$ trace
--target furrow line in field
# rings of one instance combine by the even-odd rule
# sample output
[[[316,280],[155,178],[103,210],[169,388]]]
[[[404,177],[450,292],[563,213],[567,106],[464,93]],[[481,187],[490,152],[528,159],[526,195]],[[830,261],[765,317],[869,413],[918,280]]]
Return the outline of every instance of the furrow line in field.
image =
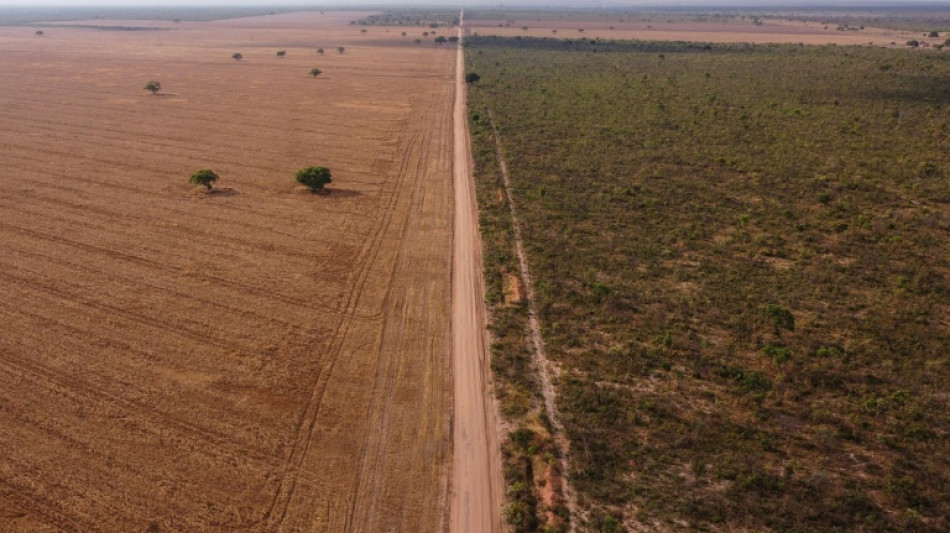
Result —
[[[68,394],[92,403],[111,406],[116,410],[122,411],[159,422],[163,427],[176,430],[182,439],[193,439],[205,446],[220,453],[225,452],[249,458],[267,465],[276,465],[279,461],[279,456],[254,444],[238,440],[225,433],[220,433],[171,415],[142,402],[122,397],[109,391],[100,384],[93,385],[80,378],[55,371],[38,363],[30,357],[16,355],[17,344],[4,338],[0,338],[0,346],[4,346],[4,354],[0,361],[0,367],[4,367],[9,371],[14,371],[34,376],[39,381],[44,381],[59,387]],[[11,312],[0,310],[0,315],[11,316]]]
[[[119,220],[123,220],[123,227],[129,227],[129,221],[135,221],[150,228],[153,234],[174,243],[181,239],[180,223],[167,221],[168,209],[153,208],[154,202],[127,210],[114,210],[58,198],[42,193],[34,193],[30,196],[31,204],[15,203],[7,203],[4,208],[26,215],[31,215],[48,220],[57,220],[71,225],[79,223],[85,219],[100,217],[100,221],[111,224],[87,223],[83,226],[90,228],[105,228]],[[340,251],[330,251],[331,245],[324,251],[308,251],[274,243],[273,237],[279,236],[300,241],[299,235],[273,235],[268,227],[248,225],[244,226],[252,232],[258,231],[265,232],[270,238],[265,242],[255,242],[245,238],[232,237],[230,233],[213,233],[205,230],[201,227],[189,227],[188,232],[189,237],[188,242],[193,245],[195,250],[208,250],[223,242],[229,244],[229,250],[245,251],[251,254],[273,254],[285,261],[289,258],[304,261],[309,265],[316,261],[320,263],[318,268],[322,273],[326,269],[332,270],[332,265],[340,260]],[[60,209],[56,213],[67,212],[81,217],[76,219],[53,215],[41,209],[33,210],[27,209],[34,204],[48,204]],[[0,206],[5,203],[0,198]]]
[[[125,391],[126,383],[135,383],[143,377],[133,367],[136,361],[154,363],[156,368],[166,367],[174,368],[184,360],[195,360],[199,362],[214,363],[220,361],[220,352],[196,349],[190,344],[166,343],[161,356],[151,351],[154,345],[133,330],[97,328],[88,326],[96,321],[94,317],[84,316],[82,320],[70,320],[61,318],[59,313],[50,314],[48,310],[69,311],[79,306],[72,301],[65,301],[49,295],[27,300],[19,299],[12,310],[0,305],[0,314],[7,317],[5,323],[20,328],[16,344],[9,340],[12,354],[14,346],[20,352],[32,350],[39,354],[44,348],[48,357],[59,357],[92,351],[104,352],[113,351],[125,354],[127,365],[121,367],[131,369],[127,380],[120,383],[119,390]],[[104,390],[115,384],[115,373],[119,371],[97,361],[84,367],[82,371],[108,369],[114,377],[96,385]],[[6,287],[7,294],[26,294],[30,289],[20,288]],[[55,351],[50,351],[54,346],[49,340],[48,334],[56,334]],[[207,363],[213,372],[218,367]],[[100,349],[99,346],[108,346],[111,350]]]
[[[245,344],[226,340],[228,335],[215,336],[208,334],[213,330],[208,327],[199,328],[183,321],[171,321],[163,318],[161,314],[149,314],[132,311],[101,301],[83,299],[82,294],[78,294],[68,289],[79,287],[78,285],[69,285],[60,279],[57,283],[36,281],[43,278],[42,273],[7,263],[0,262],[3,268],[0,272],[0,279],[29,288],[34,291],[48,294],[66,301],[71,301],[88,310],[137,324],[147,330],[153,330],[157,334],[156,338],[171,336],[188,339],[199,345],[209,345],[225,351],[247,357],[254,356]],[[17,275],[23,272],[27,275]]]
[[[387,348],[385,336],[376,354],[374,369],[374,383],[368,416],[369,426],[375,429],[361,446],[358,471],[346,520],[347,530],[361,530],[358,525],[364,522],[368,527],[361,529],[373,532],[373,519],[380,487],[374,480],[382,471],[383,449],[388,435],[388,408],[391,404],[395,377],[393,369],[397,363],[394,357],[383,357],[383,353]],[[424,174],[426,163],[425,157],[429,148],[432,124],[437,118],[431,116],[429,107],[419,120],[422,125],[421,134],[417,136],[419,147],[409,146],[400,172],[418,177],[410,190],[406,217],[401,226],[398,239],[401,244],[388,274],[389,281],[381,308],[381,331],[385,332],[391,320],[406,313],[405,309],[390,309],[394,288],[392,283],[404,254],[411,216],[418,208],[424,180],[420,178]]]
[[[402,168],[394,180],[390,181],[389,191],[381,191],[381,198],[388,198],[388,203],[373,234],[366,240],[346,302],[329,350],[327,368],[318,375],[312,388],[295,436],[293,445],[279,486],[271,506],[267,513],[266,530],[276,530],[285,519],[296,489],[297,479],[311,443],[324,393],[334,366],[340,354],[346,334],[355,316],[361,294],[382,245],[383,238],[393,216],[405,176]],[[408,146],[414,145],[419,132],[414,130]]]
[[[58,242],[95,254],[111,257],[122,261],[158,269],[169,264],[165,262],[161,262],[107,248],[54,236],[2,222],[0,222],[0,227],[35,238]],[[318,307],[331,312],[336,313],[341,311],[337,306],[326,306],[307,298],[295,298],[275,293],[273,288],[252,286],[234,282],[219,276],[198,272],[185,272],[179,269],[183,275],[204,279],[210,282],[231,287],[242,292],[250,293],[263,298],[278,301],[290,305],[308,308]],[[162,253],[156,256],[162,257]]]
[[[216,289],[218,297],[213,299],[200,296],[194,291],[186,292],[179,290],[181,283],[178,279],[159,285],[149,280],[158,279],[154,274],[134,278],[111,270],[108,275],[109,281],[122,280],[125,287],[135,287],[138,292],[143,288],[153,289],[155,294],[172,295],[183,301],[196,301],[208,308],[227,312],[237,316],[250,317],[255,320],[247,322],[248,326],[252,324],[257,328],[263,323],[281,326],[286,329],[293,328],[300,334],[317,336],[318,331],[295,322],[283,320],[273,315],[256,312],[258,302],[249,302],[245,305],[239,306],[226,304],[234,298],[223,298]],[[50,265],[60,265],[66,267],[71,272],[81,271],[90,274],[83,279],[91,280],[104,274],[104,270],[89,267],[88,263],[65,260],[60,254],[47,255],[6,245],[4,250],[11,251],[18,256],[31,258],[31,264]],[[221,312],[213,312],[212,315],[221,316]]]
[[[116,181],[92,181],[106,186],[153,196],[157,193],[150,187],[135,187],[128,184],[139,182],[130,176],[141,176],[144,169],[166,176],[179,176],[171,182],[185,184],[188,174],[181,175],[166,166],[157,167],[156,158],[140,154],[137,159],[126,158],[121,160],[98,156],[90,156],[87,151],[97,146],[77,141],[77,150],[61,149],[36,145],[24,146],[0,145],[0,149],[11,157],[17,157],[13,150],[18,148],[25,156],[20,158],[34,164],[50,161],[70,162],[70,165],[61,165],[57,173],[70,179],[77,179],[78,170],[85,169],[92,174],[109,176],[116,175]],[[292,180],[292,169],[245,165],[241,165],[242,173],[249,169],[259,170],[261,175],[273,176],[272,186],[244,183],[251,188],[268,192],[289,192],[296,186]],[[375,176],[372,172],[351,170],[344,164],[340,164],[349,177],[348,182],[355,184],[379,185],[376,180],[353,179],[362,176]],[[220,161],[229,161],[240,160],[245,150],[231,153],[218,153],[213,160]],[[168,158],[168,152],[153,151],[148,153],[159,156],[157,161],[162,161]],[[35,165],[26,167],[33,173],[46,174]],[[103,168],[111,171],[126,170],[126,174],[102,173]],[[193,166],[203,165],[208,166],[208,159],[199,159]],[[167,196],[181,196],[172,193]],[[326,209],[334,209],[330,204]],[[105,150],[107,154],[113,150]]]
[[[135,137],[142,136],[141,129],[129,125],[138,123],[123,120],[130,110],[110,105],[94,105],[71,101],[67,109],[68,114],[58,114],[56,119],[43,119],[42,115],[28,114],[16,115],[17,107],[7,107],[8,111],[0,114],[0,119],[12,122],[18,116],[28,124],[47,124],[55,126],[55,130],[62,131],[64,126],[74,130],[84,136],[88,136],[88,124],[78,119],[73,122],[69,118],[92,115],[103,118],[102,127],[114,133],[123,133]],[[211,131],[234,123],[233,108],[224,105],[216,106],[210,102],[204,102],[200,109],[167,107],[157,117],[171,124],[198,124],[210,126]],[[344,140],[352,136],[341,133],[353,128],[352,120],[334,121],[335,114],[322,114],[308,113],[308,121],[299,121],[303,127],[293,127],[293,135],[318,135],[324,138]],[[285,108],[255,108],[253,113],[245,112],[240,122],[251,131],[272,137],[290,134],[285,126],[274,125],[274,117],[286,116],[289,121],[297,117]],[[381,141],[387,131],[391,131],[391,125],[385,125],[392,119],[376,116],[360,125],[360,133],[379,134],[380,138],[367,135],[370,140]],[[20,105],[19,109],[29,109],[33,107],[43,107],[39,103],[42,99],[22,98],[20,102],[10,102],[11,106]],[[110,114],[116,116],[113,121],[106,120]],[[311,129],[306,128],[307,124],[320,125]],[[253,143],[248,142],[234,146],[245,146]],[[114,135],[115,138],[129,138],[121,135]],[[176,139],[174,135],[165,139]],[[11,93],[11,100],[17,98]],[[253,139],[259,138],[256,134]]]
[[[70,187],[69,182],[85,183],[99,187],[95,196],[102,198],[113,198],[120,196],[125,204],[129,202],[129,197],[120,195],[116,191],[126,191],[136,193],[134,197],[144,197],[143,203],[154,206],[156,198],[178,200],[189,197],[188,193],[175,191],[172,184],[185,185],[185,176],[179,176],[160,191],[147,187],[137,187],[128,184],[137,182],[126,177],[120,181],[97,180],[74,172],[84,166],[92,166],[88,160],[71,156],[70,152],[56,153],[49,153],[39,149],[22,151],[29,156],[11,153],[5,153],[12,161],[6,168],[26,171],[25,175],[17,176],[24,183],[42,185],[52,190],[61,189],[77,192],[77,197],[85,197],[90,190]],[[270,210],[290,193],[292,187],[290,177],[280,182],[274,180],[275,184],[280,183],[280,188],[268,187],[246,183],[250,188],[261,192],[257,197],[258,204],[253,209],[224,202],[215,205],[219,211],[231,211],[244,214],[259,215]],[[46,172],[37,168],[36,163],[47,161],[43,155],[59,157],[73,165],[69,174],[58,168],[54,173]],[[331,203],[321,205],[328,215],[338,216],[352,213],[363,214],[372,210],[368,207],[370,200],[356,202],[355,207],[363,209],[347,210],[339,209]],[[380,187],[379,181],[357,181],[352,174],[347,176],[347,184]],[[64,178],[51,184],[49,179],[43,179],[42,176]],[[276,231],[283,226],[275,222],[272,230]],[[370,199],[378,195],[374,192],[364,194]],[[244,217],[239,217],[233,222],[239,224]],[[89,170],[92,174],[100,175],[98,171]],[[30,179],[31,175],[40,177],[35,179]],[[376,173],[366,172],[367,176]],[[129,165],[122,166],[131,169]],[[285,236],[292,235],[284,232]],[[272,218],[262,217],[268,220]]]
[[[159,204],[154,193],[143,192],[139,201],[112,191],[123,185],[105,184],[90,197],[90,188],[81,188],[60,182],[53,186],[45,180],[22,177],[20,184],[43,186],[46,190],[39,194],[29,191],[30,199],[35,193],[37,198],[72,206],[76,210],[96,209],[102,214],[117,214],[121,218],[114,218],[110,226],[120,228],[116,221],[125,219],[132,213],[142,213],[155,214],[151,217],[135,217],[129,220],[158,221],[177,230],[193,213],[178,204]],[[240,227],[245,235],[264,234],[268,236],[267,245],[269,249],[272,237],[280,237],[288,241],[301,242],[301,236],[297,228],[306,225],[306,220],[265,216],[267,204],[258,209],[248,209],[221,203],[215,205],[215,209],[202,214],[206,226],[229,228]],[[127,209],[114,212],[98,207],[93,208],[90,203],[63,200],[55,197],[56,193],[68,193],[69,198],[87,200],[100,200],[100,204],[121,205]],[[205,233],[217,240],[250,243],[248,240],[230,237],[226,234]],[[338,237],[356,237],[358,241],[365,237],[364,233],[348,231],[344,228],[334,234]],[[7,200],[7,206],[22,206],[24,202],[14,200],[13,195],[0,193],[0,201]],[[324,214],[335,216],[364,215],[363,210],[327,212]],[[68,182],[100,183],[87,178],[68,176]],[[166,200],[181,200],[186,195],[164,196]],[[263,224],[248,222],[249,219]],[[27,192],[19,192],[20,197]]]
[[[0,497],[6,502],[25,510],[32,515],[43,519],[45,525],[50,525],[64,532],[73,533],[83,533],[96,530],[95,525],[86,521],[71,517],[61,510],[61,506],[56,502],[38,498],[36,494],[31,492],[26,492],[24,488],[16,486],[11,481],[0,478]]]

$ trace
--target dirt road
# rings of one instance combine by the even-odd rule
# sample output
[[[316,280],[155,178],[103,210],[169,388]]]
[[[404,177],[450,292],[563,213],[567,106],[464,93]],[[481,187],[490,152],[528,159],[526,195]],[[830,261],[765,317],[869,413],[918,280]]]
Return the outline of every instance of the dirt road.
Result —
[[[486,348],[485,312],[481,271],[481,243],[478,227],[465,104],[464,67],[463,48],[459,45],[456,72],[456,92],[454,114],[455,153],[454,168],[455,202],[452,291],[452,320],[454,379],[454,467],[453,492],[450,523],[452,532],[488,532],[501,531],[500,505],[501,501],[501,485],[499,449],[488,380],[490,368]],[[459,29],[460,40],[463,32]]]

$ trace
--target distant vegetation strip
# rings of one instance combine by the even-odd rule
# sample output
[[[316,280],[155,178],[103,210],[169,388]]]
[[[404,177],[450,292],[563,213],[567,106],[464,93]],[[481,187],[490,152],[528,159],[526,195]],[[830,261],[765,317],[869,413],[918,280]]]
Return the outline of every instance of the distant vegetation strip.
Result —
[[[437,28],[443,26],[454,26],[459,24],[459,9],[406,9],[404,10],[387,10],[379,14],[374,14],[352,22],[352,24],[363,25],[394,26],[426,26],[432,28]]]
[[[314,10],[314,8],[279,6],[281,7],[189,7],[185,6],[165,7],[123,7],[117,6],[83,7],[60,6],[52,7],[0,7],[0,26],[34,25],[39,23],[59,21],[104,19],[109,20],[151,20],[174,21],[208,21],[275,14],[295,11]]]
[[[782,6],[771,9],[760,6],[708,9],[704,9],[693,6],[672,6],[665,8],[653,6],[638,9],[624,8],[609,8],[601,10],[556,8],[542,9],[487,7],[474,8],[466,12],[469,20],[498,20],[502,25],[529,24],[533,22],[574,22],[661,23],[758,24],[766,20],[818,22],[833,27],[857,29],[866,26],[925,32],[950,30],[950,12],[930,4],[922,3],[918,5],[883,6],[879,5],[874,7],[834,6],[823,8],[817,5],[798,8]]]
[[[572,480],[585,513],[577,517],[582,530],[621,531],[624,527],[650,530],[943,531],[950,529],[950,397],[950,172],[944,152],[950,125],[949,55],[935,51],[862,47],[775,45],[711,45],[476,37],[468,38],[467,69],[480,75],[468,92],[493,338],[493,363],[501,409],[513,427],[504,449],[510,501],[505,514],[518,531],[544,530],[564,508],[543,504],[553,454],[527,342],[526,308],[510,275],[518,269],[488,114],[500,131],[522,227],[547,354],[561,369],[558,407],[572,443]]]

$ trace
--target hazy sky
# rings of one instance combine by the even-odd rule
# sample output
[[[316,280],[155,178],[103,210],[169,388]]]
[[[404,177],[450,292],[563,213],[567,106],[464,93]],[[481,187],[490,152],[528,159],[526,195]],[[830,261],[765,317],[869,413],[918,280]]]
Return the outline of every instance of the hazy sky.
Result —
[[[145,6],[149,7],[164,6],[254,6],[278,7],[283,6],[359,6],[393,4],[406,5],[470,5],[543,6],[548,5],[580,7],[584,6],[599,7],[606,5],[612,7],[636,6],[721,5],[739,6],[737,5],[772,6],[808,5],[813,6],[832,7],[836,5],[853,5],[898,6],[910,4],[924,4],[950,7],[950,0],[746,0],[506,0],[350,0],[152,0],[0,0],[0,7],[73,6],[117,6],[128,7]]]

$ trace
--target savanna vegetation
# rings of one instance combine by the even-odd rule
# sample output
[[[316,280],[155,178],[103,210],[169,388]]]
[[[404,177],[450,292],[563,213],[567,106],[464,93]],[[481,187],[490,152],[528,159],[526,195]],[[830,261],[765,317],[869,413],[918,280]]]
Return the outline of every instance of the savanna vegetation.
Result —
[[[564,507],[542,503],[552,475],[538,475],[556,456],[532,367],[524,301],[517,296],[512,227],[497,160],[494,125],[508,166],[547,354],[562,370],[556,384],[559,411],[571,443],[569,478],[578,495],[582,516],[571,517],[585,530],[614,531],[636,526],[650,530],[829,532],[862,531],[945,531],[950,528],[950,169],[945,156],[950,125],[950,55],[923,50],[784,45],[726,45],[477,37],[467,39],[467,71],[481,75],[468,91],[480,219],[485,245],[487,296],[492,310],[493,364],[502,411],[513,428],[504,447],[509,494],[506,518],[520,531],[564,528]]]
[[[437,28],[441,26],[453,26],[459,24],[459,9],[406,9],[404,10],[387,10],[379,14],[375,14],[352,22],[352,24],[365,25],[396,26],[427,26],[433,28]]]

